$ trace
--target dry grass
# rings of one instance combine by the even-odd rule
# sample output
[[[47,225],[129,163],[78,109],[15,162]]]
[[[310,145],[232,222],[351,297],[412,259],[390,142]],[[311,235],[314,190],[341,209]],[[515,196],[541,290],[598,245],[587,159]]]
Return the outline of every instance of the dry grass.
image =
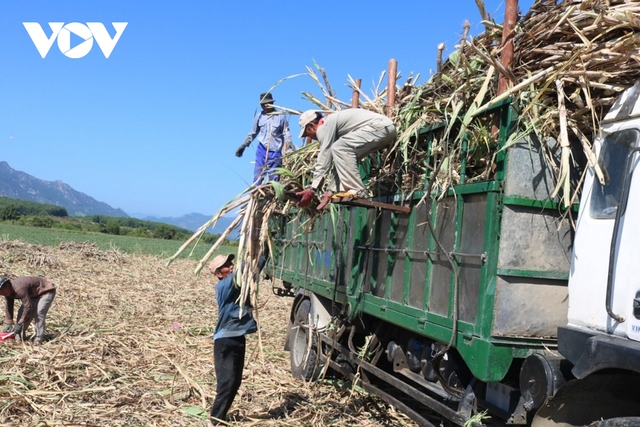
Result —
[[[148,256],[121,254],[116,250],[101,252],[92,244],[63,244],[56,248],[35,246],[16,241],[0,242],[0,273],[11,276],[40,275],[51,279],[59,288],[48,318],[48,331],[56,337],[41,346],[11,343],[0,344],[0,421],[1,426],[207,426],[206,415],[215,393],[211,335],[217,318],[217,308],[214,302],[214,277],[205,270],[196,282],[193,273],[196,262],[178,259],[166,268],[166,260]],[[402,426],[413,424],[393,408],[378,400],[333,382],[306,383],[292,379],[289,370],[289,353],[283,350],[291,300],[273,295],[270,281],[260,283],[260,333],[249,336],[247,362],[243,384],[231,410],[232,425],[321,426],[325,425]]]

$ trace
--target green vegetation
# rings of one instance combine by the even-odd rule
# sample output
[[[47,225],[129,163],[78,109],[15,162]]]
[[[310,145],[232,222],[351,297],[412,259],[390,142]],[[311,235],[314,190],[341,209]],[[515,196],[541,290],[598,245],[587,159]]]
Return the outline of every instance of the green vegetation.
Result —
[[[27,243],[48,246],[56,246],[63,242],[94,242],[102,251],[115,248],[124,253],[149,254],[167,258],[176,253],[179,248],[194,232],[172,225],[126,217],[112,217],[101,215],[95,215],[84,217],[69,217],[66,209],[56,206],[0,197],[0,240],[19,240]],[[189,247],[181,257],[186,258],[201,259],[220,236],[206,233],[193,251]],[[225,241],[218,252],[223,253],[236,252],[237,242]]]
[[[143,220],[127,217],[113,217],[102,215],[94,215],[83,217],[69,217],[65,208],[53,205],[43,204],[4,197],[0,197],[0,220],[16,225],[44,228],[53,228],[74,231],[82,231],[90,233],[101,233],[118,236],[145,237],[159,239],[184,241],[194,233],[189,230],[168,224]],[[205,233],[201,240],[204,243],[211,244],[218,240],[219,235]]]
[[[44,216],[67,217],[68,214],[65,208],[54,205],[31,202],[4,197],[0,197],[0,220],[15,220],[22,216]]]
[[[182,241],[129,236],[119,236],[100,233],[92,233],[76,230],[69,230],[50,228],[44,228],[16,225],[5,222],[0,222],[0,240],[19,240],[27,243],[48,246],[57,246],[63,242],[86,242],[95,243],[100,249],[105,251],[114,248],[124,253],[141,254],[148,254],[166,258],[174,254],[184,242]],[[186,250],[181,257],[197,260],[202,259],[212,245],[200,242],[192,254],[190,249]],[[217,253],[233,253],[237,252],[237,246],[230,243],[222,246]]]

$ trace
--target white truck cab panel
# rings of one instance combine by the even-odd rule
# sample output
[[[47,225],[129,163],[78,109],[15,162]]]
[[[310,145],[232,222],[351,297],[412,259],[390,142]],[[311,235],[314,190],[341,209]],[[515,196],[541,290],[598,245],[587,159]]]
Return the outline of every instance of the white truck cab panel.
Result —
[[[568,321],[570,325],[640,340],[640,275],[636,269],[640,262],[640,173],[634,173],[639,163],[638,150],[640,146],[640,81],[621,96],[602,122],[600,135],[595,144],[596,155],[605,181],[603,186],[592,168],[588,169],[584,184],[573,252],[569,288],[569,304]]]

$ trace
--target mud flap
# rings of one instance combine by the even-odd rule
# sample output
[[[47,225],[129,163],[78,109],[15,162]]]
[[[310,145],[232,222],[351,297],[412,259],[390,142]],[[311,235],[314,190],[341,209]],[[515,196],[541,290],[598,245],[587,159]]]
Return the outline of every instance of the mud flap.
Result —
[[[617,417],[640,416],[640,399],[638,391],[638,384],[639,376],[632,374],[594,374],[584,379],[578,380],[572,380],[564,384],[552,398],[548,399],[538,411],[533,419],[531,427],[564,427],[585,426],[595,421]]]

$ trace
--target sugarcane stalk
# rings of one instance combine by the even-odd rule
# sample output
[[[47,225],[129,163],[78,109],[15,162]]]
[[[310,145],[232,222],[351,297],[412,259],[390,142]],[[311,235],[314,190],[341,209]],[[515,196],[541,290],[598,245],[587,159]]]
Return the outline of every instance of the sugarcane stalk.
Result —
[[[245,203],[250,198],[250,194],[246,196],[241,198],[224,206],[221,210],[208,221],[199,228],[178,250],[173,256],[169,258],[167,262],[167,267],[174,260],[192,243],[200,238],[209,227],[213,225],[223,216],[228,213],[232,211],[239,206]]]
[[[561,79],[556,79],[556,84],[558,103],[558,113],[560,128],[559,142],[561,149],[561,161],[559,178],[556,187],[550,197],[555,197],[562,188],[563,194],[562,201],[565,208],[569,208],[570,196],[570,191],[569,172],[570,146],[568,137],[567,126],[566,109],[564,99],[565,97],[563,84]]]
[[[603,186],[605,185],[605,180],[604,175],[600,166],[597,161],[597,159],[590,146],[590,142],[587,137],[583,134],[575,124],[576,123],[569,122],[568,125],[569,127],[579,139],[581,143],[586,157],[588,161],[589,166],[593,168],[596,175],[598,179]]]
[[[552,66],[540,71],[534,75],[508,90],[501,95],[497,96],[492,99],[482,107],[478,108],[474,114],[474,117],[479,115],[485,112],[500,102],[506,99],[515,93],[534,82],[541,80],[551,74],[556,70],[556,66],[552,64]]]

